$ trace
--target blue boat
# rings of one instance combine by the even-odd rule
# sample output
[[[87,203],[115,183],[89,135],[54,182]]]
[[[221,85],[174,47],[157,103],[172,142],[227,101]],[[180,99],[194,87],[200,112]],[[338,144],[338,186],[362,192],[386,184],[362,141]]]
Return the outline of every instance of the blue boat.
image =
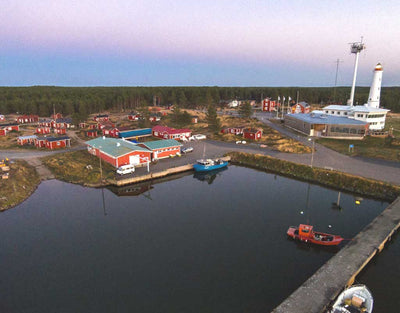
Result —
[[[220,159],[200,159],[202,160],[197,160],[197,163],[193,165],[194,170],[197,172],[206,172],[222,168],[227,167],[228,163],[227,161],[224,161]]]

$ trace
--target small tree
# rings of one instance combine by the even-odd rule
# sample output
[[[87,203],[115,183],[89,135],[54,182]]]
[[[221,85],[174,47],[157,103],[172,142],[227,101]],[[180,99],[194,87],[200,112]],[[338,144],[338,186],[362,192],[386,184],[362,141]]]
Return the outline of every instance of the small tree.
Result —
[[[252,108],[249,102],[247,101],[239,107],[239,113],[242,117],[249,118],[252,116]]]
[[[219,117],[218,119],[216,109],[214,105],[210,104],[208,107],[208,112],[207,110],[206,118],[208,125],[209,129],[214,132],[218,132],[221,127],[221,123]]]

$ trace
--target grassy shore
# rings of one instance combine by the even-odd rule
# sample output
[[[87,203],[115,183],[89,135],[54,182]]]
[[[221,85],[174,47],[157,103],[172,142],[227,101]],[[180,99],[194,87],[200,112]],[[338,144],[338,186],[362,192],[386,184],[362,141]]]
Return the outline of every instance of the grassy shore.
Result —
[[[271,157],[257,154],[252,154],[232,152],[228,154],[231,158],[231,162],[234,164],[242,165],[280,174],[289,177],[315,183],[332,188],[347,191],[374,198],[388,201],[392,201],[400,195],[400,186],[389,184],[374,180],[335,171],[318,168],[312,168],[306,165],[285,161]]]
[[[40,182],[39,177],[35,169],[24,161],[16,161],[10,165],[10,171],[9,178],[5,180],[0,180],[0,212],[15,206],[27,199],[36,189]]]
[[[89,154],[86,150],[62,153],[45,157],[40,160],[50,169],[57,179],[68,182],[94,187],[101,185],[100,162],[99,158]],[[102,174],[103,182],[114,177],[115,169],[109,164],[103,161],[101,162]]]

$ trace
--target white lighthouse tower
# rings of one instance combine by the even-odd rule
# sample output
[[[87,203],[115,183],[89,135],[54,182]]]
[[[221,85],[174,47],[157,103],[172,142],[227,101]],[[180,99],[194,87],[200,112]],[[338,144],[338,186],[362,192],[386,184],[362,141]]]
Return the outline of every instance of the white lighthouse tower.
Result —
[[[379,62],[375,67],[374,72],[373,79],[369,94],[368,101],[366,105],[368,107],[375,108],[379,108],[380,104],[380,97],[382,80],[383,68],[382,66]]]

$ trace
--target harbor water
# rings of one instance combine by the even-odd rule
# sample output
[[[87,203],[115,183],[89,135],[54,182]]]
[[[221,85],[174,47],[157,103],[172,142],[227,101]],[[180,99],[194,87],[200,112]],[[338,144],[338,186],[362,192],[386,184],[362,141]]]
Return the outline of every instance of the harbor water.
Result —
[[[0,312],[134,312],[149,313],[182,312],[188,313],[213,312],[270,312],[342,247],[319,247],[296,242],[287,238],[286,231],[289,226],[309,222],[316,230],[341,235],[348,239],[352,238],[376,217],[389,203],[366,199],[336,191],[243,167],[230,166],[227,170],[212,174],[201,175],[188,173],[172,179],[113,189],[93,189],[54,180],[43,182],[32,196],[19,206],[0,214],[0,289]],[[380,293],[379,285],[370,288],[374,294]],[[340,197],[339,206],[335,205]]]

